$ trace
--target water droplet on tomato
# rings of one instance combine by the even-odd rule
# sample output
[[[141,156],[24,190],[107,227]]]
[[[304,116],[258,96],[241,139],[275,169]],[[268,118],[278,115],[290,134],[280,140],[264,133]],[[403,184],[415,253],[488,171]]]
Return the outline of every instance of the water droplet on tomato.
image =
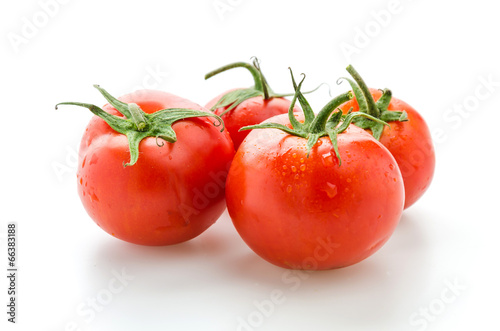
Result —
[[[326,167],[330,167],[334,165],[333,155],[329,152],[321,155],[323,165]]]
[[[304,165],[303,163],[300,167],[301,172],[302,171],[305,171],[306,167],[305,163]]]
[[[300,162],[300,163],[304,163],[305,162],[303,157],[302,159],[301,157]]]
[[[297,156],[296,152],[295,154],[294,152],[292,155],[293,158],[296,158]]]
[[[98,156],[95,154],[93,154],[90,161],[90,165],[96,164],[98,160]]]
[[[294,178],[296,179],[296,180],[300,178],[299,174],[296,174]]]
[[[91,201],[94,202],[99,202],[99,200],[94,191],[90,196]]]
[[[338,191],[337,186],[334,184],[327,182],[326,181],[326,185],[323,190],[326,192],[329,198],[333,198],[337,195]]]
[[[392,170],[394,170],[394,164],[390,163],[392,164],[389,164],[389,168]]]
[[[288,194],[289,193],[292,191],[292,186],[290,185],[288,185],[286,190]]]
[[[81,169],[82,167],[82,170],[85,166],[86,161],[86,157],[85,157],[82,163]]]
[[[283,165],[282,169],[283,167],[283,170],[287,170],[287,165]]]
[[[294,166],[291,166],[291,168],[292,172],[296,172],[297,170],[298,169]]]

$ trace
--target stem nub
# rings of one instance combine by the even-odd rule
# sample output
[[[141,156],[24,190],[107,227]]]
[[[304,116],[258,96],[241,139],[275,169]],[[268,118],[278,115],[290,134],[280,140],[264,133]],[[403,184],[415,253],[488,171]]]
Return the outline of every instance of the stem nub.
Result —
[[[134,103],[130,103],[129,105],[128,103],[128,109],[131,115],[133,121],[136,126],[137,130],[141,132],[145,131],[147,127],[147,120],[145,116],[145,114],[142,110],[138,105]]]

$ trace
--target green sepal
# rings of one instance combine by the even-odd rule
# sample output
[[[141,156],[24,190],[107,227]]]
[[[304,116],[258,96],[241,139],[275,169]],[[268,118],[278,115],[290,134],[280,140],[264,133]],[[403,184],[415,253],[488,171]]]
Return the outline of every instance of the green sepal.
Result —
[[[240,104],[246,100],[251,98],[260,96],[264,96],[263,92],[256,90],[252,88],[245,89],[239,89],[231,91],[221,97],[217,102],[211,109],[213,111],[219,108],[223,108],[229,106],[224,112],[219,115],[222,116],[235,108]]]
[[[399,121],[399,122],[408,121],[408,117],[406,111],[390,111],[387,109],[391,101],[392,95],[391,90],[387,89],[382,90],[382,96],[375,102],[366,84],[356,70],[350,64],[346,69],[351,75],[353,79],[342,77],[341,79],[348,81],[356,97],[360,112],[368,114],[384,123]],[[357,118],[352,121],[355,125],[363,129],[370,129],[375,139],[379,140],[383,132],[384,124],[381,123],[369,118]]]
[[[95,86],[108,101],[112,105],[118,105],[119,111],[124,117],[115,116],[92,104],[73,102],[63,102],[56,105],[56,109],[61,105],[73,105],[83,107],[88,109],[94,114],[104,120],[112,129],[121,134],[126,135],[128,140],[130,153],[130,163],[124,163],[124,167],[133,165],[137,162],[139,155],[139,145],[142,140],[147,137],[155,137],[171,143],[177,142],[176,134],[172,127],[173,123],[183,119],[197,117],[212,117],[216,119],[218,123],[214,123],[215,126],[221,126],[221,133],[224,129],[224,123],[220,117],[212,113],[204,111],[182,108],[172,108],[160,110],[149,115],[143,111],[135,103],[127,104],[120,101],[111,96],[103,89],[95,85]],[[128,111],[125,111],[125,104]]]
[[[289,69],[291,74],[293,86],[295,91],[294,98],[298,98],[300,104],[304,114],[305,120],[304,124],[305,123],[312,123],[315,117],[315,115],[310,105],[306,99],[301,91],[301,87],[304,80],[305,80],[305,76],[303,73],[303,77],[298,87],[293,76],[293,73],[290,67]]]
[[[387,89],[380,90],[383,92],[382,93],[381,97],[377,100],[376,105],[378,109],[382,112],[382,111],[387,110],[392,98],[392,91],[386,88]]]
[[[295,117],[292,109],[297,98],[305,110],[309,105],[303,96],[301,97],[300,89],[304,79],[297,85],[294,78],[293,73],[290,68],[290,70],[295,91],[295,94],[288,112],[289,119],[292,126],[292,129],[282,124],[269,122],[244,127],[239,130],[261,129],[278,129],[292,135],[307,139],[306,148],[308,157],[313,147],[320,138],[324,136],[329,136],[334,150],[340,166],[341,162],[337,140],[337,136],[346,130],[353,120],[360,118],[367,118],[373,123],[380,125],[389,125],[383,121],[363,112],[349,113],[344,116],[340,109],[334,112],[339,106],[353,98],[353,93],[349,91],[336,97],[326,105],[322,109],[316,116],[309,107],[313,117],[304,115],[304,123],[300,123]]]
[[[258,129],[262,129],[271,128],[278,129],[292,135],[299,136],[305,138],[307,137],[307,134],[300,132],[299,132],[284,125],[277,123],[260,123],[260,124],[245,126],[239,129],[239,131]]]
[[[112,106],[120,113],[127,118],[131,118],[131,114],[128,107],[128,104],[125,103],[117,99],[112,96],[105,90],[95,83],[93,86],[102,94],[109,103]]]

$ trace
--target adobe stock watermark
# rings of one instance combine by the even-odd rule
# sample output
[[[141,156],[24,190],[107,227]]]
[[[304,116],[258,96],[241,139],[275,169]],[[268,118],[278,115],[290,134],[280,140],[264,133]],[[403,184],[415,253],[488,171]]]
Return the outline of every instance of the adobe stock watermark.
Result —
[[[326,238],[317,238],[317,244],[311,256],[304,258],[300,266],[295,266],[304,270],[292,269],[284,271],[281,278],[282,283],[287,286],[286,292],[280,289],[274,289],[269,293],[268,297],[262,300],[254,300],[253,303],[255,309],[245,317],[237,316],[237,322],[236,331],[253,331],[259,328],[265,323],[266,319],[270,318],[278,306],[283,305],[287,300],[287,293],[292,293],[296,291],[302,286],[303,282],[309,278],[313,270],[306,270],[304,269],[314,269],[318,267],[318,263],[327,260],[336,250],[339,246],[339,244],[332,242],[330,235]]]
[[[431,323],[435,321],[439,316],[446,312],[448,306],[455,302],[466,288],[456,277],[453,281],[446,279],[444,281],[444,286],[439,296],[430,301],[427,305],[422,306],[415,312],[409,316],[409,324],[412,326],[419,327],[417,331],[423,331],[427,329]]]
[[[30,15],[21,17],[21,23],[18,31],[12,31],[7,33],[7,37],[15,53],[19,53],[21,47],[28,44],[34,38],[39,35],[40,31],[48,25],[52,19],[54,19],[59,13],[61,8],[72,0],[40,0],[37,2],[38,6],[36,11]]]
[[[120,272],[112,270],[113,277],[109,279],[107,286],[98,291],[95,295],[86,298],[86,299],[76,306],[75,312],[78,317],[67,322],[64,327],[64,331],[80,331],[85,330],[87,326],[93,322],[97,315],[97,314],[102,312],[112,303],[116,296],[123,292],[130,282],[135,279],[135,276],[128,274],[124,267]]]
[[[472,91],[459,102],[448,108],[442,113],[442,120],[446,125],[434,128],[431,132],[433,140],[436,144],[443,144],[448,140],[452,131],[457,131],[472,114],[479,110],[481,102],[484,102],[495,95],[498,91],[500,87],[500,81],[495,79],[491,73],[488,76],[478,75],[478,83]]]
[[[169,71],[162,68],[160,64],[153,65],[155,66],[148,65],[143,68],[145,73],[140,81],[140,83],[132,87],[131,90],[133,95],[140,96],[143,90],[154,89],[159,89],[165,82],[170,75]]]
[[[212,2],[212,6],[217,14],[217,15],[221,21],[225,21],[226,15],[232,12],[243,3],[243,0],[215,0]]]
[[[372,10],[370,13],[370,19],[362,27],[358,26],[354,27],[354,34],[350,42],[342,41],[340,44],[340,49],[346,60],[351,64],[353,55],[358,55],[371,44],[373,40],[379,36],[385,28],[389,26],[395,16],[403,12],[404,8],[404,5],[401,0],[390,0],[384,9],[376,10]],[[405,0],[407,2],[413,0]]]

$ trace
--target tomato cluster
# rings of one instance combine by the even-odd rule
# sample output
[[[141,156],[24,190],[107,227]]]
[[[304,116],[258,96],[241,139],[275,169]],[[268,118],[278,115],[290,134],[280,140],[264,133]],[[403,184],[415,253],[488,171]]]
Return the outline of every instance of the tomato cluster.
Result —
[[[168,245],[180,243],[198,236],[218,219],[226,207],[238,233],[253,251],[267,261],[284,268],[317,270],[344,267],[358,262],[372,255],[390,238],[400,219],[403,210],[417,201],[429,186],[433,175],[435,158],[429,131],[423,118],[408,104],[392,97],[391,91],[370,89],[351,65],[347,69],[352,78],[346,78],[352,89],[333,98],[316,115],[301,91],[303,79],[297,84],[291,71],[294,93],[289,95],[273,93],[261,71],[256,58],[252,64],[237,62],[207,73],[205,79],[232,68],[246,68],[253,76],[255,84],[252,88],[232,89],[215,98],[204,107],[183,98],[162,91],[142,90],[116,98],[99,86],[95,86],[108,102],[103,108],[91,104],[71,102],[60,103],[88,108],[95,115],[87,126],[81,142],[77,175],[79,196],[88,214],[103,230],[120,239],[140,245]],[[292,101],[284,98],[293,95]]]

